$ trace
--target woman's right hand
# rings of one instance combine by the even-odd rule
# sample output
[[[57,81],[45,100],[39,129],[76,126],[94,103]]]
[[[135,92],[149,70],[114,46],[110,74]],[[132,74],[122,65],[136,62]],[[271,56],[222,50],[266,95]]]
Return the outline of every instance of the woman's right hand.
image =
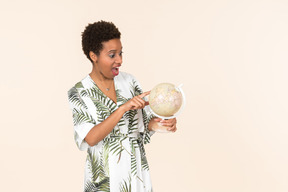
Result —
[[[150,91],[146,92],[145,92],[139,95],[134,97],[121,106],[122,110],[123,108],[125,112],[131,110],[139,109],[143,109],[146,105],[149,105],[149,102],[145,101],[143,98],[151,93],[150,92]]]

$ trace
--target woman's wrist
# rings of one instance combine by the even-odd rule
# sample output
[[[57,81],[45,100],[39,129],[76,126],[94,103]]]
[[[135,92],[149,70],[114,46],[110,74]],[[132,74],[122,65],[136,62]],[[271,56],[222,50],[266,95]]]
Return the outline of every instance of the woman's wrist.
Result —
[[[123,114],[127,111],[124,105],[122,105],[118,108],[119,112],[120,110]]]

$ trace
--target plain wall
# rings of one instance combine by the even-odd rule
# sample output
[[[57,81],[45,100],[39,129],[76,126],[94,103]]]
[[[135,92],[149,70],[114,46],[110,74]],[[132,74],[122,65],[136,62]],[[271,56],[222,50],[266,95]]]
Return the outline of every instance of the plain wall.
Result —
[[[75,192],[82,191],[86,153],[78,150],[73,139],[72,115],[68,104],[67,91],[90,72],[92,66],[81,50],[81,34],[87,24],[100,20],[114,21],[122,33],[124,59],[121,70],[131,73],[139,80],[145,90],[151,90],[157,83],[168,82],[178,85],[183,82],[187,100],[185,111],[178,117],[178,131],[174,134],[155,134],[146,148],[154,190],[160,192],[288,192],[288,186],[288,130],[287,111],[288,56],[288,0],[198,0],[161,0],[155,1],[121,0],[102,1],[90,0],[17,1],[1,1],[0,8],[0,42],[1,134],[0,191],[11,192],[21,191],[38,192],[64,191]]]

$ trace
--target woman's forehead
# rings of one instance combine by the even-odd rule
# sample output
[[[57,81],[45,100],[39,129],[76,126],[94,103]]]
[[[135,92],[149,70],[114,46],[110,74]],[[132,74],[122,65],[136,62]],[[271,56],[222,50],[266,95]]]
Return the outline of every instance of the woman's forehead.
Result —
[[[103,50],[107,51],[114,50],[121,50],[122,48],[122,44],[120,39],[113,39],[102,43],[103,45]]]

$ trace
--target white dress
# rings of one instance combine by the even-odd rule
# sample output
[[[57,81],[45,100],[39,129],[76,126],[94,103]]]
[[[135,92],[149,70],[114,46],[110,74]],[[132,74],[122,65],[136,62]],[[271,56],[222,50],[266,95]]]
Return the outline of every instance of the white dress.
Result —
[[[149,167],[147,161],[143,144],[150,143],[150,137],[153,133],[148,131],[148,124],[152,116],[147,107],[141,110],[131,110],[126,112],[121,119],[108,136],[94,146],[89,146],[84,139],[92,127],[103,121],[120,106],[135,96],[143,93],[139,84],[132,75],[121,72],[114,79],[117,100],[117,104],[115,103],[100,90],[89,75],[70,89],[68,93],[69,103],[73,113],[75,139],[76,143],[80,150],[87,150],[87,156],[85,168],[85,172],[84,191],[91,191],[130,192],[151,192],[152,188],[149,171]]]

